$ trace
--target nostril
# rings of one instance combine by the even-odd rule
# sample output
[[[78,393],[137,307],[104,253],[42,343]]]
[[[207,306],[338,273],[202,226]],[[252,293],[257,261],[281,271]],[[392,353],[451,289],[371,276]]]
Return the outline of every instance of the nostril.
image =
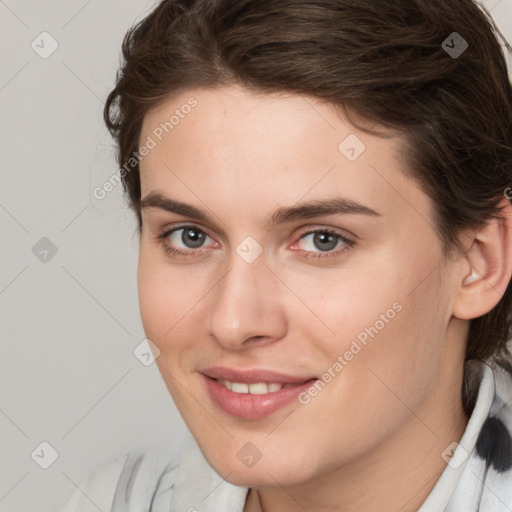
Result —
[[[249,344],[255,344],[262,343],[271,338],[268,337],[263,335],[259,335],[257,336],[253,336],[247,339],[245,343],[246,345]]]

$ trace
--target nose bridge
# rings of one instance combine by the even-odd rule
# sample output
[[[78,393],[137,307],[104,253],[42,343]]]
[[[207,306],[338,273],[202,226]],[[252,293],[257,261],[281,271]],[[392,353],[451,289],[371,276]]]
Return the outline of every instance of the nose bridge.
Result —
[[[220,344],[227,348],[235,349],[240,348],[250,339],[258,338],[261,342],[265,340],[270,341],[282,336],[285,327],[284,312],[280,306],[273,273],[267,268],[267,262],[262,252],[255,257],[255,248],[250,240],[234,248],[230,256],[228,269],[218,283],[212,297],[209,309],[209,323],[210,333],[216,340]]]

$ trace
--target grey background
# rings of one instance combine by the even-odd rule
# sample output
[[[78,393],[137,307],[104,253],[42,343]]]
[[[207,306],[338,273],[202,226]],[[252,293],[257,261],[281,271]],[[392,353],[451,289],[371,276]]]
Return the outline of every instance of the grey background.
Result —
[[[0,448],[0,511],[53,511],[62,506],[86,472],[136,447],[154,445],[169,446],[178,453],[188,433],[171,400],[155,365],[145,366],[132,352],[145,339],[138,308],[136,283],[137,243],[135,218],[123,202],[120,185],[98,201],[91,192],[115,173],[114,147],[102,120],[103,103],[114,84],[122,39],[127,29],[151,10],[156,2],[141,0],[63,0],[48,2],[0,0],[0,34],[2,46],[0,76],[0,154],[2,186],[0,190],[1,253],[0,268],[1,383],[0,422],[2,433]],[[512,0],[490,0],[485,2],[507,39],[512,42]],[[42,58],[31,46],[34,40],[40,53],[50,49],[51,39],[39,35],[46,30],[59,46],[48,58]],[[46,470],[40,466],[51,458],[52,449],[40,443],[47,441],[59,456]]]

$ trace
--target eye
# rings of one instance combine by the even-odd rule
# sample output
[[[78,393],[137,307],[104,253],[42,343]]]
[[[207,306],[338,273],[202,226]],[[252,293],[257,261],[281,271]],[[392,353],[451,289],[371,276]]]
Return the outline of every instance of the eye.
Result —
[[[329,228],[320,228],[306,232],[300,236],[299,240],[290,247],[294,250],[298,249],[302,252],[306,253],[305,257],[321,258],[326,257],[333,257],[339,255],[347,250],[355,244],[355,241],[340,233]],[[157,239],[167,253],[188,257],[194,257],[200,255],[205,251],[201,250],[207,239],[214,241],[205,231],[193,225],[186,225],[164,231],[158,235]]]
[[[334,256],[346,251],[350,247],[354,245],[355,241],[334,230],[325,228],[308,231],[300,237],[299,241],[294,244],[294,247],[302,243],[302,247],[299,247],[300,250],[309,253],[306,257],[329,257]]]
[[[198,251],[207,239],[213,240],[204,231],[192,225],[187,226],[183,226],[162,232],[157,238],[161,243],[166,252],[185,256],[189,256],[194,252],[201,252],[203,251]]]

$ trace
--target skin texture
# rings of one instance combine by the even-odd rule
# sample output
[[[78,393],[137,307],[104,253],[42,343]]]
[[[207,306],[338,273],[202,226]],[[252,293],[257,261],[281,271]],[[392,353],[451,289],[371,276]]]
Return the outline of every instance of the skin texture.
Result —
[[[417,511],[447,465],[441,453],[462,435],[467,423],[461,404],[462,365],[469,322],[475,301],[481,310],[489,310],[500,297],[490,294],[478,303],[482,282],[463,284],[472,269],[472,254],[481,274],[499,288],[487,271],[487,253],[468,236],[469,256],[446,260],[433,227],[433,204],[416,183],[405,174],[401,137],[381,138],[358,131],[331,107],[310,96],[257,94],[232,86],[213,89],[193,89],[168,100],[145,116],[140,142],[193,96],[198,103],[140,162],[142,199],[155,192],[208,211],[214,221],[210,223],[152,207],[143,208],[138,275],[140,307],[145,333],[161,352],[156,361],[166,385],[183,418],[213,469],[233,484],[251,487],[245,511],[327,510],[400,512]],[[324,388],[305,405],[296,401],[261,420],[240,419],[221,411],[207,394],[199,371],[212,366],[267,369],[292,375],[320,377],[347,351],[360,332],[374,325],[395,303],[401,307]],[[341,196],[375,209],[380,215],[346,214],[297,219],[271,227],[265,222],[277,208]],[[340,242],[329,252],[322,252],[310,231],[328,228],[356,241],[352,246]],[[202,246],[184,245],[181,231],[158,240],[160,233],[189,225],[207,234]],[[366,147],[363,153],[351,162],[337,147],[350,134],[356,134]],[[250,264],[237,254],[237,246],[251,235],[264,251]],[[236,454],[248,441],[255,445],[262,457],[253,467],[246,467]],[[163,246],[175,246],[189,255],[169,255]],[[499,239],[496,229],[488,234],[491,240]]]

